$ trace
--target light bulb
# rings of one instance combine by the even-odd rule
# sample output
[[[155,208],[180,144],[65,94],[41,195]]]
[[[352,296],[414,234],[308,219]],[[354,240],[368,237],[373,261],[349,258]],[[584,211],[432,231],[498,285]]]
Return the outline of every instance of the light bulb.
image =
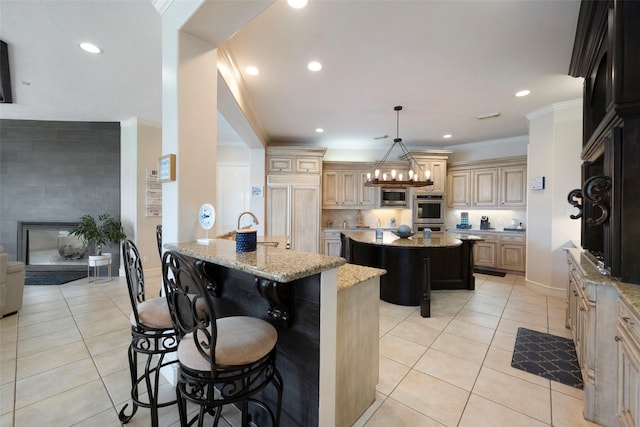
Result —
[[[387,173],[383,173],[383,180],[386,181],[387,179]]]
[[[394,168],[391,172],[391,176],[394,181],[396,177],[396,171]]]
[[[403,175],[401,172],[398,176],[400,177],[398,178],[401,182],[403,179]]]
[[[370,181],[371,179],[371,173],[367,173],[367,181]]]
[[[412,180],[413,178],[414,173],[413,170],[409,170],[408,174],[409,176],[409,180]]]
[[[425,175],[425,179],[428,180],[430,179],[430,170],[426,170]]]

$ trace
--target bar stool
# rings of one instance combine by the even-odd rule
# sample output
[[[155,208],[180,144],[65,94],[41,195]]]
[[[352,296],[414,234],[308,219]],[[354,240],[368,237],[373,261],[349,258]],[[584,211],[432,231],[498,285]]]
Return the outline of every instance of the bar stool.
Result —
[[[140,254],[133,241],[126,239],[122,244],[122,250],[126,277],[132,309],[130,318],[132,339],[128,351],[128,356],[131,380],[132,412],[128,416],[125,412],[129,404],[125,405],[119,413],[119,418],[122,423],[128,423],[136,413],[138,407],[150,408],[151,414],[151,426],[158,427],[158,408],[175,404],[176,400],[158,402],[158,393],[161,368],[177,362],[174,357],[165,362],[165,355],[177,351],[177,339],[166,298],[161,297],[145,299],[144,277]],[[144,373],[138,373],[138,355],[146,358]],[[143,401],[140,396],[140,387],[144,384],[149,397]]]
[[[276,353],[277,331],[271,324],[261,319],[245,316],[235,316],[216,318],[213,299],[201,274],[201,262],[196,262],[195,266],[198,271],[194,271],[194,264],[177,253],[168,250],[163,257],[163,283],[175,329],[178,337],[178,372],[177,395],[181,426],[191,425],[197,421],[201,426],[206,413],[214,417],[213,426],[218,426],[224,404],[238,404],[242,410],[242,425],[247,426],[252,422],[262,426],[267,419],[272,426],[278,426],[280,421],[283,385],[282,379],[276,367]],[[275,411],[254,396],[269,385],[273,384],[277,393]],[[191,420],[187,419],[187,401],[194,403],[201,408]],[[249,407],[260,410],[249,413]]]

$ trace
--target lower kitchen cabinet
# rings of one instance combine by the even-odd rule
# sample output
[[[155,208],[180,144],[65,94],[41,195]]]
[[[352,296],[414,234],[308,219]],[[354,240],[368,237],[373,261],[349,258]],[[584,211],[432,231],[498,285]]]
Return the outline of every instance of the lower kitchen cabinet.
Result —
[[[325,230],[323,236],[324,254],[330,256],[340,256],[341,249],[340,232],[334,231]]]
[[[485,240],[476,242],[473,249],[474,253],[474,266],[485,267],[513,272],[524,273],[526,265],[526,236],[519,233],[515,235],[507,233],[491,233],[473,232]]]
[[[597,270],[578,249],[569,249],[567,258],[569,270],[567,289],[568,306],[566,324],[570,327],[583,377],[584,403],[584,418],[607,427],[618,426],[615,408],[625,406],[621,403],[617,404],[620,387],[618,362],[623,347],[630,342],[627,338],[621,338],[619,315],[619,293],[615,287],[606,283],[606,276],[598,276]],[[632,404],[637,408],[637,394],[638,390],[637,386],[627,393],[628,401],[635,400]]]
[[[640,410],[640,319],[628,305],[621,299],[618,306],[618,318],[616,339],[618,355],[618,390],[617,399],[618,425],[628,427],[640,427],[640,419],[638,411]]]

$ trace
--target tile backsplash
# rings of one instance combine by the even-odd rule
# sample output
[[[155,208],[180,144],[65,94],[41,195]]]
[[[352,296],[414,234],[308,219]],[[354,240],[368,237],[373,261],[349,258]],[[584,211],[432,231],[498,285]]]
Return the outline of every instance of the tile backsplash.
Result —
[[[366,209],[360,210],[356,209],[340,210],[330,210],[326,209],[322,211],[322,217],[321,228],[328,227],[328,222],[332,220],[333,228],[341,228],[346,221],[346,228],[352,228],[357,226],[357,215],[360,211],[363,220],[362,223],[366,227],[376,228],[378,219],[380,219],[382,228],[387,228],[396,227],[403,224],[412,226],[412,211],[409,209]],[[391,225],[391,218],[395,218],[395,226]]]
[[[512,227],[512,219],[516,219],[516,222],[526,229],[526,210],[475,210],[453,209],[448,209],[446,214],[445,221],[446,228],[456,228],[456,225],[461,223],[461,212],[468,212],[469,218],[469,224],[476,230],[480,229],[480,221],[482,216],[487,216],[490,223],[490,227],[497,230],[501,230],[506,227]]]

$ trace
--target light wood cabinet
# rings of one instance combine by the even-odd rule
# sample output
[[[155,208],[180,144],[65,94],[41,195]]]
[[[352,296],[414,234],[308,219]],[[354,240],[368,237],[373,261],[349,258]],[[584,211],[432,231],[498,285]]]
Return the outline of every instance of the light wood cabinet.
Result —
[[[446,158],[442,159],[424,159],[417,156],[416,160],[422,170],[423,173],[428,170],[430,171],[430,178],[433,182],[433,185],[425,187],[418,187],[415,192],[418,194],[444,194],[445,192],[447,177],[446,168],[447,170],[447,162]]]
[[[449,207],[457,207],[466,208],[471,206],[471,171],[453,171],[448,174],[447,179],[447,187],[448,191],[447,202]]]
[[[290,244],[290,249],[302,252],[309,252],[318,253],[319,249],[320,229],[320,187],[319,176],[302,176],[272,175],[267,177],[267,208],[266,235],[271,236],[286,236]]]
[[[343,163],[330,163],[326,162],[323,166],[322,181],[322,209],[350,209],[375,208],[375,187],[365,187],[364,185],[367,179],[367,173],[370,173],[372,164]],[[352,168],[347,169],[347,165],[352,165]],[[339,167],[342,169],[335,169]]]
[[[473,232],[484,239],[475,243],[473,248],[474,254],[474,266],[491,268],[509,272],[524,273],[526,266],[526,236],[518,232],[517,235],[506,233],[502,233],[475,231]]]
[[[274,174],[320,174],[322,171],[322,158],[326,150],[325,148],[295,147],[268,147],[266,153],[266,171],[267,175]]]
[[[265,231],[267,236],[286,236],[292,250],[318,253],[320,241],[321,190],[322,158],[326,149],[320,148],[294,147],[268,147],[266,151],[267,184],[266,193],[266,218]]]
[[[448,207],[481,209],[492,208],[526,208],[526,184],[527,180],[526,157],[518,155],[518,157],[466,162],[455,163],[448,166],[449,170],[447,174],[447,203]]]
[[[593,264],[578,249],[569,249],[567,256],[568,268],[567,299],[568,297],[567,323],[570,327],[583,377],[584,401],[584,418],[604,426],[613,426],[618,425],[615,408],[619,394],[618,363],[622,344],[615,345],[616,339],[620,340],[618,308],[619,293],[614,286],[600,283],[604,281]]]
[[[617,332],[616,336],[618,357],[618,377],[617,410],[619,426],[632,427],[640,427],[640,319],[630,307],[620,298],[619,302]]]
[[[324,254],[330,256],[340,256],[341,249],[340,232],[334,231],[325,230],[323,234],[323,240]]]

